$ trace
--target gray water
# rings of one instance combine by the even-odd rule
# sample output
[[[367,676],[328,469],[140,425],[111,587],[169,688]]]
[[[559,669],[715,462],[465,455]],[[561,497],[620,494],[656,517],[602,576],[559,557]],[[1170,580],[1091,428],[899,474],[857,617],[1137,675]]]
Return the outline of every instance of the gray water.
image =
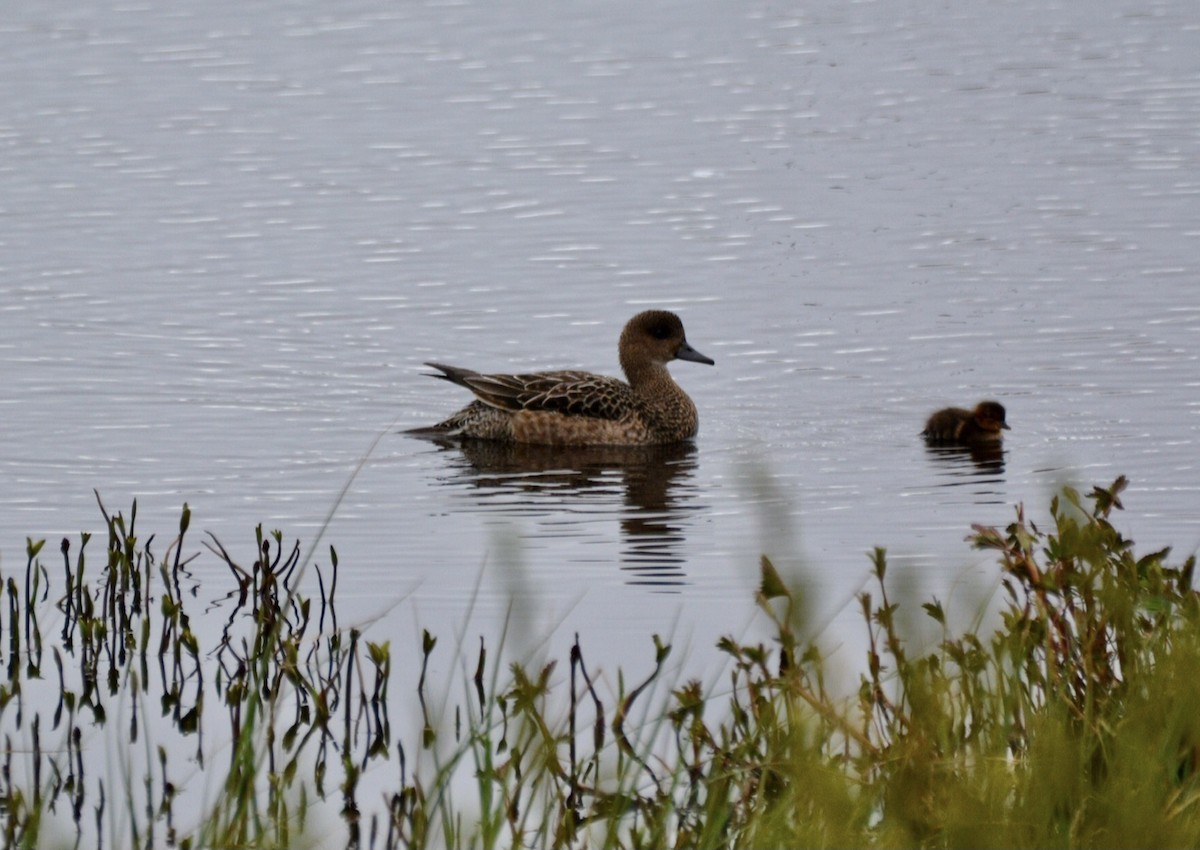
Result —
[[[1171,543],[1181,559],[1200,544],[1200,368],[1200,27],[1192,0],[1071,3],[576,3],[557,12],[504,2],[17,3],[0,24],[0,360],[4,374],[0,568],[24,567],[24,540],[102,530],[93,487],[112,511],[137,501],[142,533],[171,538],[182,503],[235,554],[252,561],[256,522],[300,539],[338,547],[341,621],[365,624],[371,639],[412,646],[421,629],[466,636],[508,630],[562,658],[574,632],[603,664],[650,664],[649,635],[657,631],[687,648],[678,664],[705,664],[720,634],[754,634],[753,593],[759,554],[768,553],[808,589],[814,632],[834,647],[850,640],[871,546],[888,547],[896,582],[976,611],[997,588],[996,566],[964,542],[971,523],[1006,524],[1021,501],[1039,519],[1055,489],[1132,479],[1118,523],[1145,550]],[[680,313],[692,344],[717,364],[672,366],[702,414],[695,447],[648,460],[464,453],[399,433],[438,420],[468,401],[461,390],[423,376],[429,358],[494,372],[569,367],[616,373],[615,339],[628,316],[651,305]],[[930,409],[993,397],[1007,405],[1012,431],[998,460],[929,453],[916,435]],[[196,574],[219,593],[228,571],[201,556]]]

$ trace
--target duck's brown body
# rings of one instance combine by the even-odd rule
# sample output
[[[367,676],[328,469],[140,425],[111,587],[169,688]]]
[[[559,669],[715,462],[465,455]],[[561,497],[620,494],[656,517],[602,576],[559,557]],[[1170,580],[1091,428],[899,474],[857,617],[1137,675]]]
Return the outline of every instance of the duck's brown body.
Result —
[[[675,358],[710,364],[714,362],[688,345],[680,319],[667,311],[647,311],[634,316],[625,327],[619,342],[619,358],[628,381],[581,371],[559,371],[522,374],[485,374],[433,362],[426,364],[442,372],[435,376],[469,388],[478,399],[425,433],[548,445],[643,445],[671,443],[692,438],[699,427],[696,406],[666,370],[666,363]]]
[[[952,407],[936,411],[928,418],[922,435],[929,443],[940,444],[977,445],[1002,441],[1004,430],[1009,430],[1004,407],[996,401],[982,401],[973,409]]]

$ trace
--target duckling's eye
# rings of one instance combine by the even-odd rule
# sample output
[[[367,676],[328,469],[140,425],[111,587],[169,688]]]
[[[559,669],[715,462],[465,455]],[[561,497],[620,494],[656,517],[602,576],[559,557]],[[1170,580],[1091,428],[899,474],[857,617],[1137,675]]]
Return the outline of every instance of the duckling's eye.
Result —
[[[650,335],[657,339],[662,340],[669,339],[672,335],[670,326],[666,323],[656,323],[649,329]]]

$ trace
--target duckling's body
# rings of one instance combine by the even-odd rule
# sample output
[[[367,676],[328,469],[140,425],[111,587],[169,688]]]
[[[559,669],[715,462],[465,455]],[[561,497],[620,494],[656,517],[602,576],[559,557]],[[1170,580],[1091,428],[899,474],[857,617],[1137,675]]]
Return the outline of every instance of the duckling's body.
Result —
[[[645,445],[670,443],[692,438],[698,429],[698,415],[694,404],[665,368],[669,360],[680,359],[712,365],[713,361],[692,348],[686,340],[682,323],[675,314],[665,311],[647,311],[634,316],[624,327],[619,344],[619,360],[628,381],[581,371],[558,371],[521,374],[486,374],[433,362],[426,364],[442,372],[436,376],[472,390],[478,399],[444,421],[422,432],[435,434],[548,445]]]
[[[929,443],[940,444],[976,445],[1000,442],[1003,437],[1003,430],[1010,430],[1005,420],[1007,412],[1000,403],[993,401],[982,401],[973,409],[952,407],[936,411],[928,418],[922,435]]]

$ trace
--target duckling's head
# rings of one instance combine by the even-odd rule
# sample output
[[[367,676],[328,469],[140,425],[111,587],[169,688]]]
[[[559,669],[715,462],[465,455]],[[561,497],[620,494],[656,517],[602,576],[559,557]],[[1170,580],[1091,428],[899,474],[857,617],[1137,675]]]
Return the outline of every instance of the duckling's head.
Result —
[[[626,325],[619,340],[619,356],[622,367],[627,374],[649,365],[662,366],[674,359],[679,359],[711,365],[715,365],[714,361],[692,348],[686,339],[683,324],[677,315],[668,311],[652,310],[636,314]]]
[[[992,433],[998,434],[1003,430],[1010,430],[1010,426],[1006,422],[1006,410],[998,401],[981,401],[972,412],[972,417],[977,425],[983,430]]]

